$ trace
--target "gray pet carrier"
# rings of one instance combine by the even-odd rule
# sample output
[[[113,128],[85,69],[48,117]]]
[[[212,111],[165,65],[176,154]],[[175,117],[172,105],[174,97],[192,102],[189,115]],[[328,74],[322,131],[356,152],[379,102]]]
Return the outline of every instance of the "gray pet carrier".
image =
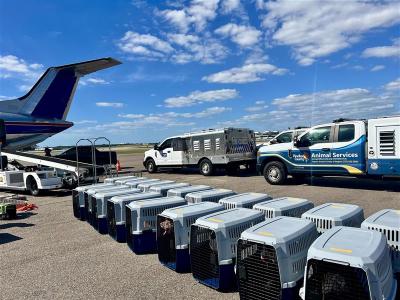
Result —
[[[302,215],[302,219],[303,218],[310,220],[316,224],[318,232],[322,233],[331,228],[337,226],[356,227],[360,227],[364,217],[363,209],[357,205],[337,203],[327,203],[309,210]]]
[[[126,242],[126,229],[125,225],[126,217],[126,211],[125,206],[131,202],[136,201],[149,199],[156,198],[162,196],[158,193],[152,192],[146,192],[144,193],[138,193],[130,195],[118,196],[113,197],[107,201],[107,220],[108,232],[110,236],[111,236],[119,242]]]
[[[382,233],[386,236],[388,243],[391,249],[392,259],[393,265],[393,269],[395,273],[399,273],[398,275],[400,278],[400,210],[384,209],[374,214],[369,217],[361,224],[361,228],[378,231]]]
[[[129,195],[138,193],[142,192],[139,189],[126,187],[127,186],[120,186],[120,189],[118,190],[109,191],[109,190],[96,193],[92,199],[94,198],[96,202],[92,204],[93,218],[93,225],[100,233],[104,234],[108,233],[107,218],[107,203],[112,197],[117,196]]]
[[[74,217],[82,219],[80,220],[84,220],[86,219],[85,198],[85,192],[95,186],[101,187],[99,186],[109,186],[114,184],[108,183],[106,184],[100,184],[92,185],[80,186],[76,188],[72,191],[72,198]]]
[[[160,181],[159,179],[153,179],[144,177],[140,177],[140,178],[135,179],[124,182],[124,185],[126,185],[133,188],[137,188],[137,186],[141,183],[149,182],[153,182]]]
[[[132,175],[128,175],[130,176],[124,176],[114,177],[106,178],[104,181],[104,183],[108,183],[121,184],[121,181],[132,180],[137,178],[139,177]]]
[[[269,219],[246,230],[242,233],[237,245],[237,259],[236,272],[239,285],[239,291],[240,299],[266,299],[270,300],[297,299],[302,282],[307,259],[307,251],[318,235],[315,224],[308,220],[291,217],[280,216],[275,218]]]
[[[237,194],[231,190],[225,189],[210,189],[212,190],[208,190],[190,193],[185,196],[185,198],[188,202],[189,203],[195,203],[207,201],[210,202],[218,202],[220,199],[231,196]]]
[[[167,196],[168,191],[175,188],[189,187],[191,185],[188,183],[172,183],[170,184],[160,185],[152,186],[149,191],[152,191],[160,193],[163,196]]]
[[[236,208],[211,214],[197,219],[195,223],[191,226],[190,243],[190,249],[191,267],[194,278],[203,284],[215,289],[226,290],[231,290],[237,287],[237,283],[234,271],[234,267],[236,258],[236,249],[237,241],[243,231],[265,220],[264,216],[261,212],[254,210],[242,208]]]
[[[175,181],[169,180],[158,180],[160,181],[150,182],[145,182],[141,183],[137,186],[141,191],[146,192],[150,191],[150,188],[156,186],[168,185],[174,183],[175,183]]]
[[[202,191],[211,189],[211,187],[206,185],[196,185],[192,186],[177,188],[169,190],[167,194],[169,196],[179,196],[185,198],[186,195],[190,193]]]
[[[219,200],[219,203],[224,205],[225,209],[240,208],[247,208],[252,209],[254,205],[272,199],[269,195],[260,193],[255,193],[249,192],[251,193],[244,193],[227,197],[223,198]]]
[[[255,205],[252,208],[261,211],[265,214],[265,218],[272,218],[280,216],[296,217],[300,218],[303,213],[314,207],[314,204],[310,201],[306,199],[289,197],[283,197],[279,198],[275,198]]]
[[[210,202],[201,202],[182,206],[175,208],[167,209],[157,216],[157,240],[158,258],[161,263],[169,268],[178,272],[190,272],[189,238],[190,232],[190,226],[195,222],[197,218],[220,211],[224,209],[223,205]]]
[[[186,200],[184,198],[176,196],[166,197],[156,198],[145,201],[135,201],[126,205],[126,222],[127,242],[130,248],[137,254],[154,253],[157,249],[156,235],[157,225],[157,215],[161,213],[166,209],[186,204]]]
[[[338,226],[326,231],[312,244],[308,252],[306,271],[304,278],[305,294],[305,299],[332,300],[340,299],[347,300],[368,300],[383,299],[394,300],[396,289],[396,283],[393,276],[389,248],[384,235],[379,232],[357,228]]]

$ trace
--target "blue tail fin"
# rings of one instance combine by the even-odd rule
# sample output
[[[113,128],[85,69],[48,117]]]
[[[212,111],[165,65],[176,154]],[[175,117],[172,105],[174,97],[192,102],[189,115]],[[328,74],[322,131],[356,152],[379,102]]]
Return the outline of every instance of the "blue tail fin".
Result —
[[[67,115],[80,77],[96,71],[114,66],[120,64],[120,62],[111,58],[104,58],[95,60],[73,64],[56,67],[52,67],[47,70],[29,92],[24,96],[17,99],[19,108],[18,113],[29,115],[39,118],[48,118],[65,120]]]

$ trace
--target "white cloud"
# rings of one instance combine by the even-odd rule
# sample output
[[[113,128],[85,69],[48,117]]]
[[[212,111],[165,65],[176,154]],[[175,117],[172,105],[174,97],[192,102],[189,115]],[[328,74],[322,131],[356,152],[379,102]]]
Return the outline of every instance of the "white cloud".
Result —
[[[79,82],[80,84],[84,86],[89,85],[107,85],[111,83],[111,82],[105,80],[101,78],[96,78],[93,77],[89,78],[81,78]]]
[[[118,114],[118,117],[133,119],[138,119],[143,118],[146,116],[143,114]]]
[[[362,56],[363,57],[367,58],[372,57],[383,58],[392,57],[396,57],[400,58],[400,38],[396,39],[395,38],[393,45],[389,46],[385,46],[375,47],[368,48],[363,51]]]
[[[99,123],[95,120],[81,120],[79,121],[74,121],[73,123],[76,125],[83,125],[91,124],[95,124]]]
[[[15,99],[18,97],[14,96],[10,96],[0,95],[0,101],[7,100]]]
[[[30,81],[39,77],[42,72],[43,65],[37,63],[33,63],[29,64],[25,60],[13,55],[9,55],[1,56],[0,54],[0,78],[8,78],[13,77],[22,79]]]
[[[395,80],[391,82],[390,82],[384,86],[385,90],[393,92],[394,91],[399,91],[400,93],[400,77]]]
[[[174,50],[168,42],[164,41],[157,37],[149,34],[141,34],[131,31],[125,33],[123,38],[119,41],[118,45],[121,50],[127,53],[133,54],[148,58],[164,58]]]
[[[221,4],[222,12],[225,14],[231,13],[231,12],[240,8],[240,0],[223,0]]]
[[[376,65],[369,70],[373,72],[384,70],[382,69],[385,69],[385,66],[383,65]]]
[[[123,103],[119,102],[96,102],[96,106],[101,107],[108,107],[117,108],[121,108],[125,105]]]
[[[283,68],[279,68],[273,65],[269,64],[249,64],[243,66],[230,69],[219,72],[203,77],[202,80],[212,83],[238,83],[240,84],[264,80],[263,74],[264,75],[270,74],[275,75],[281,75],[286,74],[288,70]]]
[[[269,106],[265,104],[265,101],[257,101],[256,100],[255,105],[247,107],[248,108],[245,108],[246,111],[251,112],[258,112],[263,110],[269,107]]]
[[[183,32],[188,32],[189,27],[193,25],[195,30],[199,32],[203,31],[209,21],[215,20],[219,0],[192,0],[190,5],[186,6],[181,9],[173,10],[168,9],[160,12],[161,16],[163,16],[165,20],[169,22]]]
[[[329,1],[320,0],[304,1],[296,1],[286,0],[265,2],[258,0],[256,5],[260,9],[265,9],[267,12],[263,20],[263,26],[267,31],[267,35],[271,43],[292,46],[295,59],[302,65],[311,65],[317,59],[349,47],[359,41],[365,33],[378,28],[390,27],[400,22],[400,11],[397,1],[380,2],[374,1]]]
[[[255,28],[251,26],[238,25],[233,23],[229,23],[215,30],[215,33],[220,35],[224,37],[228,37],[237,44],[242,47],[248,47],[257,44],[261,35],[261,32]]]
[[[165,99],[164,102],[166,107],[185,107],[206,102],[211,102],[222,101],[232,99],[238,97],[238,92],[234,89],[222,89],[218,90],[213,90],[201,92],[202,91],[195,91],[186,96],[172,97]]]

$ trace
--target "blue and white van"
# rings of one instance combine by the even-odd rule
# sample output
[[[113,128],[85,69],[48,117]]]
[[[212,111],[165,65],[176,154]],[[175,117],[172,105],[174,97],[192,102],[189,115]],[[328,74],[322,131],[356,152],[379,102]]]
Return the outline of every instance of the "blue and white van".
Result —
[[[261,147],[257,154],[257,167],[260,172],[270,184],[283,184],[289,174],[294,177],[333,175],[355,176],[368,175],[378,177],[400,177],[400,116],[389,117],[366,120],[338,120],[330,123],[314,126],[305,132],[292,142],[273,144]]]

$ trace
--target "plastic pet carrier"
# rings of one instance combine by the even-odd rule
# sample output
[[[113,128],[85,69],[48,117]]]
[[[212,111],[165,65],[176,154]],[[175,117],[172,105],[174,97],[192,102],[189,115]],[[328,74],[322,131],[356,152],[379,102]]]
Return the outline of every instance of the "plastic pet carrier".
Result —
[[[397,275],[398,279],[400,279],[400,210],[384,209],[374,214],[369,217],[361,224],[361,228],[378,231],[382,233],[386,236],[388,243],[391,249],[392,260],[393,264],[393,270]],[[400,290],[399,292],[399,298],[400,296]]]
[[[291,299],[298,299],[299,290],[302,284],[307,258],[307,251],[318,235],[315,224],[308,220],[291,217],[282,216],[269,219],[246,230],[242,233],[237,245],[237,256],[236,273],[239,286],[239,291],[240,299],[266,299],[270,300]]]
[[[147,180],[150,178],[142,177],[138,177],[134,178],[122,178],[115,181],[115,184],[118,185],[124,185],[128,183],[129,182],[137,180]]]
[[[92,203],[93,225],[99,232],[99,233],[104,234],[108,233],[107,218],[107,201],[115,196],[119,196],[135,194],[142,192],[138,189],[120,186],[121,188],[117,190],[107,191],[96,193],[92,199],[96,202]]]
[[[183,197],[173,196],[171,197],[163,197],[142,201],[135,201],[126,205],[126,212],[127,220],[126,225],[127,241],[128,245],[134,253],[138,254],[155,253],[157,250],[156,234],[157,226],[157,215],[161,213],[166,209],[187,204]]]
[[[189,252],[190,232],[190,227],[197,219],[206,215],[221,211],[224,209],[223,205],[210,202],[202,202],[198,203],[195,203],[165,210],[157,216],[157,245],[159,262],[171,269],[181,273],[186,272],[190,272],[190,256]]]
[[[106,178],[104,181],[104,183],[111,183],[118,184],[120,183],[116,181],[120,181],[131,180],[138,178],[139,177],[132,175],[128,175],[130,176],[124,176],[114,177]]]
[[[211,202],[215,202],[217,203],[220,199],[231,196],[236,195],[236,193],[231,190],[225,189],[210,189],[212,190],[207,190],[198,192],[188,193],[185,197],[185,198],[188,202],[189,203],[197,203],[206,201]]]
[[[210,190],[211,188],[210,186],[204,185],[194,185],[196,186],[191,186],[179,188],[175,188],[168,191],[167,196],[179,196],[185,198],[186,195],[190,193],[207,190]]]
[[[125,206],[133,201],[137,201],[160,197],[160,193],[150,192],[144,193],[138,193],[130,195],[116,196],[113,197],[107,201],[107,223],[108,231],[109,235],[119,242],[126,242],[126,225],[125,227],[126,219],[126,211]]]
[[[219,201],[219,203],[224,205],[225,209],[240,208],[247,208],[252,209],[255,204],[272,199],[269,195],[260,193],[243,193],[241,194],[240,194],[224,198],[223,198]]]
[[[311,246],[308,252],[306,270],[304,282],[305,290],[305,299],[310,300],[370,300],[381,299],[394,300],[396,289],[396,283],[393,276],[390,255],[390,251],[384,235],[379,232],[357,228],[339,226],[331,229],[322,234]]]
[[[310,201],[306,199],[289,197],[282,197],[280,198],[276,198],[254,205],[253,208],[254,209],[261,211],[265,214],[265,218],[267,219],[276,217],[281,216],[296,217],[300,218],[303,213],[314,207],[314,204]]]
[[[215,213],[199,218],[196,221],[191,227],[190,242],[190,250],[191,268],[194,278],[203,284],[215,289],[226,291],[235,289],[237,285],[234,269],[236,258],[236,251],[237,241],[243,231],[265,220],[264,216],[261,212],[254,210],[242,208],[237,208]]]
[[[175,188],[187,187],[191,185],[188,183],[170,183],[172,184],[160,185],[152,186],[149,191],[152,191],[160,193],[163,196],[167,196],[168,191]]]
[[[139,178],[127,181],[124,184],[128,186],[133,188],[137,188],[138,185],[142,183],[149,182],[153,182],[160,181],[160,179],[152,179],[144,177],[140,177],[142,178]]]
[[[100,189],[91,189],[87,191],[87,203],[85,199],[85,208],[87,208],[87,213],[86,221],[91,224],[93,225],[94,213],[93,203],[95,206],[96,204],[96,199],[95,195],[100,192],[108,192],[121,190],[121,188],[128,188],[130,187],[113,185],[112,186],[108,186]]]
[[[356,227],[360,227],[364,219],[363,209],[357,205],[336,203],[327,203],[309,210],[302,215],[302,219],[303,218],[310,220],[316,224],[318,233],[322,233],[331,228],[337,226]]]
[[[116,187],[116,185],[112,184],[102,184],[100,185],[95,185],[92,187],[88,189],[83,192],[84,208],[84,214],[86,218],[87,222],[90,217],[90,197],[91,195],[96,193],[96,192]]]
[[[168,185],[169,184],[175,183],[175,181],[167,180],[159,180],[155,182],[147,182],[141,183],[137,186],[141,191],[146,192],[150,191],[150,188],[154,186]]]
[[[75,217],[84,220],[86,219],[85,200],[85,192],[91,188],[95,186],[110,186],[114,184],[108,183],[106,184],[100,184],[94,185],[80,186],[72,190],[72,199],[73,213]]]

